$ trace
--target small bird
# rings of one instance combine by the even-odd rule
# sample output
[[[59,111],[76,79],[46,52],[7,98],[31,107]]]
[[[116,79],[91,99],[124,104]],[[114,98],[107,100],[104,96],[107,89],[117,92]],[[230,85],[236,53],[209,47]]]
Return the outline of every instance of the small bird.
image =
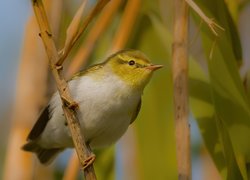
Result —
[[[110,56],[104,62],[92,66],[87,69],[76,74],[68,83],[71,94],[73,98],[79,105],[79,119],[81,131],[86,139],[86,143],[92,148],[98,148],[107,146],[116,142],[125,132],[130,124],[134,122],[140,110],[141,104],[141,98],[144,88],[149,81],[154,71],[162,67],[162,65],[153,65],[143,53],[137,50],[122,50]],[[27,138],[27,143],[22,146],[23,150],[35,153],[42,164],[49,164],[56,156],[60,152],[69,147],[74,147],[70,131],[62,109],[62,104],[58,91],[52,97],[47,106],[42,112]]]

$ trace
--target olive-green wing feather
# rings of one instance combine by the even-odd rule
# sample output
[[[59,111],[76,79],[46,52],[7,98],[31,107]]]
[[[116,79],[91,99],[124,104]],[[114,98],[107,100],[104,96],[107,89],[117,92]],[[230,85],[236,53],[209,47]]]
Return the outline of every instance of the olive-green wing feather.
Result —
[[[132,118],[130,124],[132,124],[134,122],[138,115],[141,108],[141,103],[142,103],[141,99],[140,99],[137,106],[136,111],[133,113]]]
[[[98,71],[99,69],[103,68],[104,64],[105,63],[98,63],[100,64],[96,64],[87,68],[88,69],[85,69],[79,72],[74,75],[73,76],[70,80],[69,78],[69,81],[75,79],[76,79],[89,73],[92,72]]]

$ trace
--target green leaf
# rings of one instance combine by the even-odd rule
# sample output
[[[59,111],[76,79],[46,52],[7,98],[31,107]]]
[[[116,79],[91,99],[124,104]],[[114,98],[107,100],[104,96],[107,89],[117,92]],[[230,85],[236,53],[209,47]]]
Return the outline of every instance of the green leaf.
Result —
[[[236,160],[232,146],[230,138],[229,139],[227,129],[225,126],[219,119],[216,113],[213,100],[212,92],[212,88],[208,79],[208,78],[200,67],[195,61],[191,60],[190,63],[190,75],[189,79],[190,91],[190,103],[193,115],[197,121],[202,136],[205,144],[223,179],[227,179],[231,177],[235,177],[239,178],[241,176]]]
[[[216,40],[212,58],[210,58],[211,48],[214,42],[214,37],[208,28],[203,26],[202,29],[202,42],[207,55],[208,63],[209,75],[212,93],[212,97],[216,115],[220,119],[215,121],[220,124],[223,132],[221,136],[224,149],[232,153],[225,153],[225,160],[229,161],[228,168],[228,174],[227,178],[230,178],[230,175],[234,174],[234,176],[239,178],[248,179],[247,174],[246,163],[249,162],[250,144],[248,138],[250,135],[250,107],[248,99],[245,93],[241,79],[239,75],[237,63],[241,62],[241,48],[237,32],[229,13],[229,12],[223,0],[209,0],[204,1],[197,1],[208,14],[213,17],[225,28],[225,32],[221,32]],[[234,161],[230,161],[233,151],[241,176],[240,177],[235,167]]]
[[[205,144],[215,163],[218,169],[221,173],[223,177],[226,177],[225,166],[226,168],[225,158],[223,152],[223,148],[220,139],[219,131],[217,129],[214,106],[212,100],[211,91],[211,87],[207,78],[202,70],[197,63],[192,60],[190,62],[189,86],[190,96],[190,103],[192,112],[197,122],[203,139]]]

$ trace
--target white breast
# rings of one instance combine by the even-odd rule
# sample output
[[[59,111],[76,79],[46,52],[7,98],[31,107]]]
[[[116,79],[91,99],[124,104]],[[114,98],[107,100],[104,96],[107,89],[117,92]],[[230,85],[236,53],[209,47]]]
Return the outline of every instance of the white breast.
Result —
[[[116,76],[110,76],[107,74],[101,79],[97,79],[90,76],[85,76],[79,79],[74,80],[69,83],[69,85],[73,98],[80,104],[80,116],[79,118],[82,132],[92,147],[99,147],[108,145],[118,140],[124,133],[128,127],[131,121],[132,115],[136,108],[140,99],[141,94],[142,93],[134,90]],[[65,121],[58,94],[53,97],[53,99],[50,104],[53,114],[42,136],[46,146],[56,145],[57,146],[73,146],[68,128],[64,124]],[[46,140],[47,136],[50,136],[50,141]]]
[[[91,77],[87,76],[81,79],[77,90],[79,99],[81,115],[81,119],[83,131],[88,140],[91,142],[91,146],[104,146],[110,144],[114,142],[123,135],[126,130],[131,122],[132,114],[136,108],[140,98],[140,94],[135,92],[126,84],[116,76],[106,76],[101,82],[97,81]]]

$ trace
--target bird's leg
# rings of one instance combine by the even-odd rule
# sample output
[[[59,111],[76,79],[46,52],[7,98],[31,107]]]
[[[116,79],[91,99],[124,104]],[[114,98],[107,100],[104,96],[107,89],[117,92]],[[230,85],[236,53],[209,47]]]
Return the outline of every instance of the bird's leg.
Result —
[[[91,153],[87,158],[88,159],[84,160],[83,169],[85,169],[94,163],[94,162],[96,158],[95,154]]]
[[[69,100],[69,99],[62,95],[61,97],[63,101],[64,104],[71,109],[74,110],[79,108],[79,106],[77,102]]]
[[[93,164],[96,158],[95,154],[92,152],[90,147],[89,142],[86,143],[89,153],[90,151],[90,154],[84,162],[83,169],[84,169]]]
[[[55,64],[55,68],[59,71],[63,69],[63,66],[61,65]]]

